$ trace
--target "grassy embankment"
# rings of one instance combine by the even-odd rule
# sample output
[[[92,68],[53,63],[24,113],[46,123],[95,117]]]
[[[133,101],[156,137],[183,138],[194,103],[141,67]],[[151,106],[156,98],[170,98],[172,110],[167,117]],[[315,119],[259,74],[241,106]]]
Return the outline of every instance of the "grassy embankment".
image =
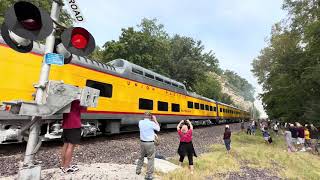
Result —
[[[294,179],[320,179],[320,156],[305,152],[288,153],[286,150],[286,146],[284,140],[283,135],[279,135],[279,137],[272,136],[274,140],[274,144],[266,144],[262,138],[261,131],[255,136],[251,136],[244,133],[234,133],[232,136],[232,152],[228,155],[223,144],[217,144],[211,145],[212,152],[204,154],[194,160],[195,172],[192,176],[188,170],[187,165],[188,167],[187,161],[184,162],[184,168],[175,172],[170,173],[163,176],[163,179],[208,179],[208,177],[216,179],[223,179],[229,172],[241,173],[241,167],[247,167],[261,170],[267,170],[268,174],[283,178]],[[178,164],[177,157],[172,162]]]

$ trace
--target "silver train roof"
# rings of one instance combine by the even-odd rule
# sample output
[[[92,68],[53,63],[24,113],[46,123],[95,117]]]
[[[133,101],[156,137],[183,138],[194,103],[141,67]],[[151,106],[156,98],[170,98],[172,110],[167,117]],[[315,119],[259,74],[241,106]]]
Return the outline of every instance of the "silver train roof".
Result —
[[[78,56],[73,55],[71,63],[77,65],[91,69],[110,74],[122,77],[128,79],[153,85],[160,88],[167,89],[174,92],[190,96],[207,101],[214,103],[216,102],[223,105],[237,109],[241,110],[239,108],[210,99],[197,94],[193,92],[188,92],[184,84],[175,80],[169,78],[157,73],[137,65],[123,59],[118,59],[111,61],[107,63],[102,63],[98,61]],[[32,52],[38,54],[43,55],[45,46],[37,42],[33,42],[33,47]],[[133,72],[133,68],[142,71],[140,74]],[[6,44],[1,36],[0,37],[0,44]],[[155,78],[151,78],[145,75],[151,75]],[[163,82],[158,80],[163,80]]]

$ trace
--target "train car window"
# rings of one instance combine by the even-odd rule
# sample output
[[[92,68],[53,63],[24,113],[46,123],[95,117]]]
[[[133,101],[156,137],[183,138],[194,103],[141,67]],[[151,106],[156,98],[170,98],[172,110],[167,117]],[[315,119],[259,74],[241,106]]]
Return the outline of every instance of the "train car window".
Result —
[[[205,105],[205,109],[209,111],[209,106],[207,105]]]
[[[188,108],[193,108],[193,102],[189,101],[187,102]]]
[[[180,90],[181,89],[184,89],[184,87],[179,85]]]
[[[145,77],[147,77],[151,79],[154,79],[154,75],[146,73],[145,72]]]
[[[216,107],[214,107],[214,111],[216,111]]]
[[[138,74],[143,75],[143,71],[136,68],[132,68],[132,72]]]
[[[171,106],[172,112],[180,112],[180,106],[181,105],[177,104],[172,103]]]
[[[171,85],[171,82],[169,81],[164,80],[164,83]]]
[[[220,112],[222,112],[222,108],[220,108]]]
[[[202,110],[206,109],[204,107],[204,104],[200,104],[200,109]]]
[[[226,112],[224,108],[223,109],[224,114]]]
[[[139,99],[139,109],[148,110],[153,110],[153,100],[146,99],[140,98]]]
[[[173,83],[172,84],[173,86],[178,87],[178,85]]]
[[[213,112],[213,107],[212,106],[209,107],[211,112],[212,110]]]
[[[111,98],[112,96],[113,87],[112,84],[109,84],[96,81],[91,80],[87,80],[86,82],[86,86],[100,90],[100,97],[104,97]]]
[[[199,109],[199,103],[194,103],[195,109]]]
[[[156,76],[155,79],[158,81],[162,82],[165,81],[161,78]]]
[[[166,102],[158,101],[158,111],[168,111],[168,103]]]

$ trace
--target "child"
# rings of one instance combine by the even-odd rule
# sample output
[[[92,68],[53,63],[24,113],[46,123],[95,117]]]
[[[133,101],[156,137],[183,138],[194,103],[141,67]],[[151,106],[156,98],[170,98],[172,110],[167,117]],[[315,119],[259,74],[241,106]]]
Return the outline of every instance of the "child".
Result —
[[[268,131],[267,132],[267,128],[265,126],[263,133],[263,135],[265,142],[270,143],[268,144],[272,143],[272,140]]]

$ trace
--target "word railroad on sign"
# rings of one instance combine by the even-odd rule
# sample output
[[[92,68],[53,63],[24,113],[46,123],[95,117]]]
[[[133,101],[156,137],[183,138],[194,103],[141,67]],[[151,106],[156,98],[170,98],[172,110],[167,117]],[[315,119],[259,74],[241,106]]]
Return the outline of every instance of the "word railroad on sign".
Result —
[[[86,21],[84,19],[84,17],[79,7],[79,4],[75,1],[77,0],[65,0],[67,3],[72,13],[72,14],[77,21],[78,22],[82,22]]]

